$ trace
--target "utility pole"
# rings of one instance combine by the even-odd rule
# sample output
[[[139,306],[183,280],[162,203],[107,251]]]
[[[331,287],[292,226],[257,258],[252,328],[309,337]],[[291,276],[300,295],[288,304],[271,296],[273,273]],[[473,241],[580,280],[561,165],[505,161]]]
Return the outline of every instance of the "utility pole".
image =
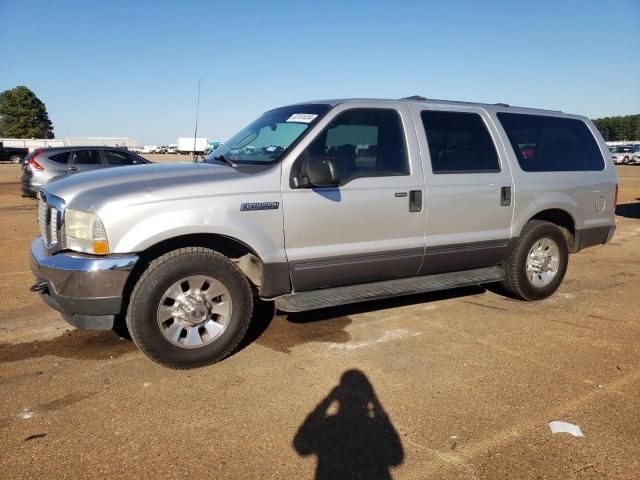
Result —
[[[201,77],[198,82],[197,102],[196,109],[195,127],[194,134],[193,159],[192,157],[193,162],[196,162],[196,147],[197,131],[198,127],[199,105],[200,94],[201,82]]]

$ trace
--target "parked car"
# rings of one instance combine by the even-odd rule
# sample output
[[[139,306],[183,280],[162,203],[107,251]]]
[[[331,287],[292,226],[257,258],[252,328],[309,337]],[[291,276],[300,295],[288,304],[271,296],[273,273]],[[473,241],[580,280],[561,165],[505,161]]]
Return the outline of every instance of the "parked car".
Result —
[[[252,319],[255,293],[264,300],[275,300],[278,310],[296,312],[401,295],[465,286],[499,282],[511,295],[530,302],[552,296],[564,278],[570,253],[608,242],[614,234],[617,179],[605,142],[589,118],[557,112],[496,105],[402,99],[398,100],[339,100],[303,103],[270,110],[210,154],[204,163],[155,164],[142,168],[90,172],[44,185],[39,210],[41,236],[31,244],[31,265],[38,282],[31,288],[75,326],[97,329],[122,328],[123,317],[134,342],[154,361],[173,368],[191,368],[221,360],[237,347]]]
[[[640,164],[640,145],[634,145],[631,152],[630,151],[631,156],[627,163],[632,164]]]
[[[19,164],[23,159],[29,153],[27,148],[13,147],[4,147],[3,142],[0,142],[0,162],[9,162],[15,164]]]
[[[146,145],[142,148],[141,153],[144,154],[153,154],[157,153],[160,147],[159,147],[156,145]]]
[[[614,149],[612,153],[612,157],[615,164],[625,164],[629,162],[633,155],[633,148],[635,147],[628,145],[630,146],[619,146]]]
[[[55,147],[35,150],[25,157],[22,167],[21,186],[23,196],[36,198],[41,187],[49,182],[77,173],[104,169],[110,167],[145,164],[150,162],[136,154],[120,148],[107,147],[78,146],[74,147]]]

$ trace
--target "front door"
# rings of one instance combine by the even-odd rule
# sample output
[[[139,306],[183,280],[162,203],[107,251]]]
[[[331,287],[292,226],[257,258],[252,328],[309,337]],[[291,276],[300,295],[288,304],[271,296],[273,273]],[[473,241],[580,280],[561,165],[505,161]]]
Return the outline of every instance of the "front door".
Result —
[[[453,111],[414,106],[413,111],[425,167],[426,199],[426,240],[425,259],[420,274],[437,273],[497,265],[507,259],[511,250],[511,228],[515,193],[508,161],[502,144],[493,140],[498,138],[490,118],[484,110],[476,107],[467,107]]]
[[[423,173],[412,123],[407,107],[401,104],[386,105],[382,108],[373,108],[362,101],[362,108],[335,107],[317,126],[318,134],[307,140],[300,155],[283,167],[283,204],[286,250],[294,291],[302,291],[413,276],[418,272],[423,258],[425,215],[422,203],[424,196]],[[330,157],[336,164],[340,180],[339,186],[319,188],[294,188],[290,178],[310,156]]]

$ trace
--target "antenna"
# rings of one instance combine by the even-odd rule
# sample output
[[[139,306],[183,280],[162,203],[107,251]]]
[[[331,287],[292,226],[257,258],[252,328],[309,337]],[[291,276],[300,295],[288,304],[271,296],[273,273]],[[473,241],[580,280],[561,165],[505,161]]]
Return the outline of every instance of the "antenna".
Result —
[[[200,94],[201,82],[201,78],[199,78],[198,85],[197,101],[196,110],[195,125],[194,136],[193,155],[193,159],[192,157],[193,162],[196,162],[196,153],[197,131],[198,127],[199,105]]]

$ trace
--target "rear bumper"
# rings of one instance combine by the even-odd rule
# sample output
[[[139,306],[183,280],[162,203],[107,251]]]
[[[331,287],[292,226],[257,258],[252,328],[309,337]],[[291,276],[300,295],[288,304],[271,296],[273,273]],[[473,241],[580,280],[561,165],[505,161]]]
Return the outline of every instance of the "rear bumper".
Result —
[[[39,236],[31,243],[31,268],[38,281],[34,287],[44,302],[54,309],[62,313],[66,321],[80,328],[99,329],[108,329],[112,327],[115,315],[121,312],[124,287],[131,271],[139,259],[136,255],[116,255],[101,257],[68,252],[49,255]]]
[[[22,183],[21,188],[21,192],[23,196],[34,197],[32,198],[37,198],[39,189],[41,187],[39,187],[25,183]]]
[[[21,183],[21,187],[22,195],[37,198],[39,191],[42,186],[42,182],[35,181],[34,176],[31,172],[23,171],[20,179]]]

